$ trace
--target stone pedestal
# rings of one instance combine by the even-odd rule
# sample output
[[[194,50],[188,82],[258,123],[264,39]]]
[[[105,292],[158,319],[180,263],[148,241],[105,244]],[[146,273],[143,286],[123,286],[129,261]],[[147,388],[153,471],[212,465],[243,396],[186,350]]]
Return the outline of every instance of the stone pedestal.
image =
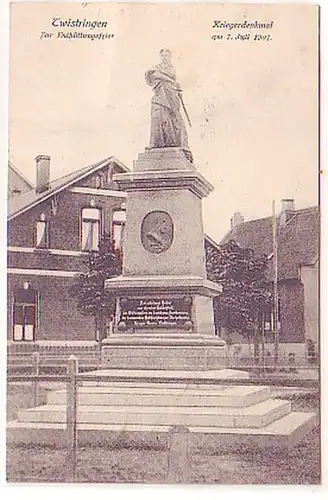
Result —
[[[147,153],[140,155],[141,159],[136,161],[133,173],[117,174],[115,180],[122,190],[127,191],[126,215],[127,221],[125,233],[123,275],[128,276],[159,275],[185,275],[205,277],[204,237],[201,199],[212,191],[213,187],[187,160],[179,148],[167,148],[159,150],[152,150]],[[154,211],[166,212],[170,216],[173,222],[173,240],[171,245],[167,250],[160,253],[153,253],[146,250],[142,244],[141,235],[142,223],[146,215]]]
[[[114,333],[150,333],[167,331],[171,334],[175,332],[187,331],[205,335],[214,334],[214,323],[212,301],[213,296],[218,295],[221,291],[221,286],[206,279],[198,276],[178,275],[165,276],[159,275],[146,275],[142,276],[123,276],[106,281],[106,289],[117,296],[117,302]]]
[[[187,371],[198,371],[219,370],[228,365],[228,359],[226,355],[225,342],[212,335],[203,335],[180,332],[173,334],[166,332],[161,334],[153,332],[146,334],[118,334],[104,340],[102,347],[102,365],[112,369],[129,370],[145,370],[168,371],[173,370],[178,372]]]
[[[116,294],[117,302],[114,329],[115,341],[108,338],[103,344],[104,362],[109,364],[109,349],[124,358],[122,349],[126,342],[126,354],[124,364],[136,367],[136,363],[131,361],[136,350],[131,350],[130,335],[140,335],[138,357],[146,335],[153,338],[152,351],[146,362],[148,368],[179,368],[179,357],[181,368],[191,368],[198,364],[201,370],[208,366],[204,361],[208,353],[205,346],[212,347],[211,356],[220,360],[219,364],[225,364],[225,343],[214,335],[213,298],[222,291],[219,285],[206,279],[204,237],[201,200],[211,192],[213,187],[196,169],[180,148],[149,149],[140,154],[131,173],[117,174],[114,179],[121,189],[127,192],[126,215],[127,220],[125,233],[123,275],[106,281],[106,291]],[[164,335],[172,337],[170,352],[163,340]],[[202,351],[199,343],[195,351],[192,340],[197,335],[201,339]],[[188,350],[191,359],[186,360]]]

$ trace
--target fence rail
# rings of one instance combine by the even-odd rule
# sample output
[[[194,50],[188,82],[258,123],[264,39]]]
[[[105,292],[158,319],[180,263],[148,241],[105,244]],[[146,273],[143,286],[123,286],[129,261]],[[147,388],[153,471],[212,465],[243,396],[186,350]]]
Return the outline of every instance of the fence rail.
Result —
[[[278,364],[254,363],[254,361],[250,363],[242,363],[228,362],[226,368],[247,371],[258,371],[267,372],[271,371],[280,372],[294,372],[300,370],[304,371],[311,370],[319,370],[319,363],[311,364],[290,363],[286,359],[286,362],[281,362]],[[65,356],[65,358],[59,357],[45,360],[39,357],[39,368],[43,370],[55,370],[59,368],[66,368],[70,356]],[[9,361],[7,364],[7,372],[29,370],[33,370],[33,366],[32,355],[28,356],[24,356],[24,363],[18,361],[18,362],[13,363]],[[94,358],[87,361],[84,359],[81,360],[78,356],[79,361],[80,371],[96,369],[101,369],[108,368],[107,364],[102,364],[100,360]]]
[[[221,384],[230,385],[251,385],[249,386],[264,385],[300,388],[317,388],[319,384],[317,379],[289,379],[282,377],[277,377],[273,378],[268,376],[268,377],[241,378],[235,379],[217,378],[195,379],[191,377],[184,377],[180,379],[181,383],[205,385]],[[107,375],[88,376],[83,374],[79,374],[75,377],[77,382],[113,382],[117,381],[128,382],[150,382],[149,377],[143,376],[134,377],[125,375],[118,377]],[[68,377],[64,375],[14,375],[10,375],[6,378],[8,382],[46,382],[68,382]],[[157,377],[151,376],[151,382],[156,383],[169,383],[176,382],[177,379],[172,377]]]

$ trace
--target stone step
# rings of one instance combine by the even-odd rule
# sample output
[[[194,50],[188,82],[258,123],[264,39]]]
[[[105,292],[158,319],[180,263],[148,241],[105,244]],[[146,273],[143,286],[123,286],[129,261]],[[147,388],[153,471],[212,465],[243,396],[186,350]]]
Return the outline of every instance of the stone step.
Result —
[[[282,417],[291,412],[291,403],[287,401],[269,399],[248,407],[243,408],[221,407],[179,407],[171,406],[165,407],[143,406],[130,406],[126,407],[114,406],[79,406],[77,412],[77,422],[82,423],[126,424],[171,425],[178,425],[206,427],[260,428]],[[51,422],[64,423],[66,419],[66,407],[62,405],[45,405],[38,407],[20,411],[17,418],[21,422]]]
[[[208,383],[215,384],[222,385],[224,380],[231,380],[249,379],[249,374],[247,371],[231,369],[209,370],[162,370],[158,369],[154,370],[150,369],[106,369],[106,368],[83,373],[86,376],[90,376],[95,379],[92,381],[84,381],[82,385],[95,386],[104,386],[119,382],[130,383],[134,381],[139,386],[142,382],[150,383],[161,382],[165,380],[165,384],[170,383],[181,383],[196,384],[195,380],[199,383],[209,381]],[[102,377],[111,377],[108,381],[102,380]]]
[[[110,345],[110,346],[117,345],[124,346],[136,345],[144,347],[149,345],[154,346],[176,346],[185,345],[189,347],[192,346],[216,346],[225,349],[226,347],[226,342],[217,336],[208,334],[201,334],[180,332],[172,333],[155,333],[152,331],[151,333],[135,334],[123,334],[113,335],[103,340],[102,344],[103,346]]]
[[[161,386],[153,387],[150,383],[147,387],[146,383],[144,387],[131,387],[127,386],[119,387],[115,386],[91,387],[83,386],[78,389],[78,405],[95,405],[102,406],[106,405],[119,406],[128,406],[132,405],[141,406],[193,406],[197,407],[201,406],[234,407],[246,407],[265,400],[270,397],[270,388],[258,386],[257,387],[247,386],[224,387],[206,386],[199,387],[195,386],[190,387],[186,386],[180,387],[176,385],[173,387]],[[58,390],[48,394],[47,402],[51,405],[62,405],[66,404],[66,390]]]
[[[261,428],[249,428],[201,427],[193,426],[189,427],[191,449],[216,450],[219,446],[235,445],[245,445],[265,447],[275,446],[289,448],[296,445],[305,435],[319,424],[319,419],[317,413],[292,412]],[[95,445],[95,444],[112,446],[117,440],[120,444],[135,445],[160,446],[167,447],[170,426],[161,425],[131,424],[77,423],[79,445]],[[28,422],[13,421],[8,423],[6,435],[8,444],[25,444],[44,445],[67,446],[66,423]]]

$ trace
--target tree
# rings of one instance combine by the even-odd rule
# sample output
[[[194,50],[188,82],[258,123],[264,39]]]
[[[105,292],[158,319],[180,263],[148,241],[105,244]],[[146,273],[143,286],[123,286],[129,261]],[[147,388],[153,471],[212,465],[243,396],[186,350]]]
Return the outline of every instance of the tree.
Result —
[[[266,311],[271,310],[272,304],[272,294],[270,290],[270,286],[266,280],[267,256],[255,256],[253,249],[243,249],[233,240],[217,248],[207,245],[206,250],[206,260],[207,274],[209,279],[222,285],[223,290],[220,296],[214,299],[214,310],[217,326],[220,333],[224,329],[227,333],[238,332],[245,336],[254,340],[254,345],[258,347],[258,343],[263,321],[263,316]],[[259,356],[255,346],[255,357]]]
[[[122,257],[121,252],[114,247],[114,243],[109,234],[105,234],[100,241],[98,252],[89,252],[87,263],[88,271],[79,275],[70,290],[71,295],[76,299],[78,310],[83,314],[93,316],[95,321],[95,328],[99,333],[99,341],[106,337],[106,319],[114,314],[115,308],[115,297],[104,290],[105,280],[120,275],[122,271]]]

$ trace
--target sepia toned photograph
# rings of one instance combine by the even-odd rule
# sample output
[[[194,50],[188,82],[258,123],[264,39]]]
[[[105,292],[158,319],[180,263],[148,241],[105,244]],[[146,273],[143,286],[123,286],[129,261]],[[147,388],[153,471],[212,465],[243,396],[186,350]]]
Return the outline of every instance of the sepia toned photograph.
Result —
[[[303,3],[177,3],[53,2],[10,2],[9,43],[9,119],[7,221],[7,332],[6,483],[89,484],[321,485],[322,479],[319,289],[320,251],[319,154],[320,6]]]

